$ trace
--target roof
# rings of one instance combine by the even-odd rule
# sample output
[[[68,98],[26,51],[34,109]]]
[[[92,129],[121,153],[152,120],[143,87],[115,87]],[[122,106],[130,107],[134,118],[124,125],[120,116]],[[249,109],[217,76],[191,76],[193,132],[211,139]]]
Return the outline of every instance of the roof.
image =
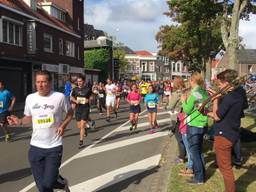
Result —
[[[256,64],[256,49],[240,49],[242,50],[238,50],[237,53],[238,64]],[[219,65],[217,66],[223,68],[225,67],[227,62],[228,62],[227,51],[221,60]]]
[[[105,35],[104,31],[95,29],[93,25],[88,24],[84,24],[84,29],[85,41],[86,39],[89,40],[93,40],[91,39],[95,40],[99,37],[101,36],[105,36]]]
[[[125,53],[126,54],[136,54],[132,49],[127,46],[124,46],[119,49],[122,49]]]
[[[60,28],[64,30],[65,31],[70,32],[76,34],[76,33],[72,28],[72,26],[70,26],[54,17],[50,15],[40,7],[37,7],[37,10],[34,10],[29,7],[26,3],[21,0],[0,0],[0,3],[8,7],[16,10],[26,14],[30,16],[34,17],[47,23]]]
[[[149,52],[144,50],[140,51],[135,51],[136,54],[140,56],[150,57],[154,56]]]

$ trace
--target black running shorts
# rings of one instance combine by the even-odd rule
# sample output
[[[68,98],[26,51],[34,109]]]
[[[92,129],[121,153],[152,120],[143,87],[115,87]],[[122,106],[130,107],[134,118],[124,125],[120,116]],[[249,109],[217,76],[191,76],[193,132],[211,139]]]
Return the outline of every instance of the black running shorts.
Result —
[[[77,108],[75,115],[76,119],[76,121],[82,121],[80,120],[88,121],[89,119],[90,108],[88,107],[84,107],[82,108]]]
[[[7,122],[7,117],[10,116],[10,112],[9,111],[5,111],[5,112],[0,113],[0,123],[2,124],[6,124]]]

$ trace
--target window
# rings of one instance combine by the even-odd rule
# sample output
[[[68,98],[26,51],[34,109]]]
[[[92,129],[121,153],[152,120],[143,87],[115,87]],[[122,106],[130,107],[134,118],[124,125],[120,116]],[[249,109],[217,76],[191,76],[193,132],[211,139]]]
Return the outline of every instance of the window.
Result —
[[[77,23],[77,27],[79,31],[80,29],[80,18],[78,16]]]
[[[74,42],[68,41],[67,40],[65,46],[66,44],[66,56],[73,57],[75,57],[75,46]]]
[[[66,13],[54,7],[51,7],[52,12],[51,10],[51,15],[64,22],[66,21]]]
[[[150,62],[149,65],[149,71],[153,72],[154,70],[154,62]]]
[[[169,68],[167,66],[165,69],[165,73],[169,73]]]
[[[248,65],[247,67],[247,71],[248,73],[252,73],[252,65]]]
[[[180,67],[180,63],[177,63],[177,72],[181,72]]]
[[[0,39],[2,39],[2,42],[14,45],[21,46],[22,46],[22,24],[15,23],[15,20],[14,22],[7,20],[3,19],[2,22],[2,26],[1,25],[0,27],[2,27],[2,36]],[[10,20],[12,20],[11,18]]]
[[[48,34],[44,33],[44,51],[47,52],[53,52],[53,45],[52,36]]]
[[[148,71],[147,70],[147,64],[144,62],[142,62],[142,72]]]
[[[59,55],[63,55],[63,39],[59,39]]]
[[[175,72],[176,72],[175,67],[175,63],[172,63],[172,71]]]
[[[80,59],[80,48],[81,47],[77,46],[77,57],[79,61]]]

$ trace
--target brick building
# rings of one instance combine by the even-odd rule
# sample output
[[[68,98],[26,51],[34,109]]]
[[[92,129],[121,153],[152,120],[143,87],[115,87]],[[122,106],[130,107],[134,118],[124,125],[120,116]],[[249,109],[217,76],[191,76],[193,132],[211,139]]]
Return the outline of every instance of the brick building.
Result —
[[[6,0],[0,0],[0,77],[5,83],[8,88],[13,91],[19,101],[23,101],[26,95],[34,90],[34,73],[38,70],[45,69],[51,72],[53,78],[55,90],[60,89],[63,85],[65,77],[74,74],[84,73],[83,66],[84,66],[83,51],[84,28],[83,27],[84,20],[83,11],[83,0]]]

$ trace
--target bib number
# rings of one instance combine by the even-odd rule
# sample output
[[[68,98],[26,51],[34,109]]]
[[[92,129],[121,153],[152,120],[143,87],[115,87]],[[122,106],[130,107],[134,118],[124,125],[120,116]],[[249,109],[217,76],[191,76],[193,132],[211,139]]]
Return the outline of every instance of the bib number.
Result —
[[[113,93],[112,92],[108,92],[107,95],[109,96],[113,96]]]
[[[99,94],[100,99],[101,98],[104,98],[104,94]]]
[[[156,103],[152,102],[149,102],[148,104],[148,108],[155,108],[156,107]]]
[[[5,107],[3,105],[3,101],[0,101],[0,108],[1,108]]]
[[[82,97],[77,97],[78,104],[86,104],[87,102],[86,103],[86,98]]]
[[[53,115],[49,115],[48,114],[44,115],[40,115],[36,117],[35,116],[34,122],[35,128],[52,128],[50,127],[54,124],[55,120]]]

